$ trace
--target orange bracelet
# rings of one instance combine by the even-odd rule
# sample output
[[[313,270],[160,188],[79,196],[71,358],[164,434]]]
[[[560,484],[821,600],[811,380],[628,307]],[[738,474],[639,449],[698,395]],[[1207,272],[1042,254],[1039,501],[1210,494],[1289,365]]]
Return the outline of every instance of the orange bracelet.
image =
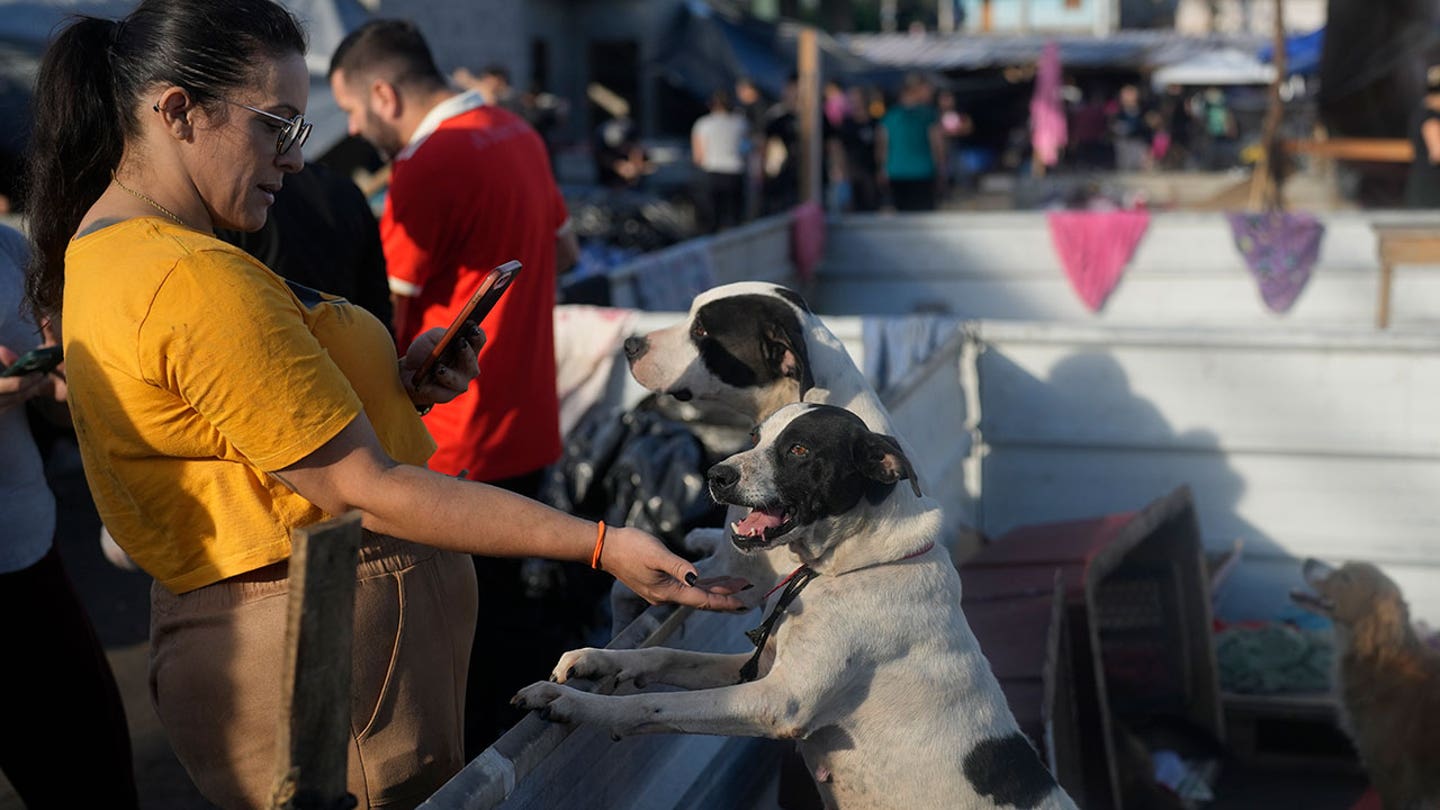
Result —
[[[597,527],[597,537],[591,560],[591,565],[592,569],[599,569],[606,533],[606,526],[603,520],[598,522]]]

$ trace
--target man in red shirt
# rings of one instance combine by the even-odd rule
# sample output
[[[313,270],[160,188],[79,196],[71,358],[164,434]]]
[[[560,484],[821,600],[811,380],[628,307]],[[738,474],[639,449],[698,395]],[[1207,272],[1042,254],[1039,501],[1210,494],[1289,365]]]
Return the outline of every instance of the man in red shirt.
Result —
[[[446,84],[421,33],[411,22],[375,19],[348,35],[331,59],[330,82],[338,106],[347,114],[350,133],[364,137],[393,163],[390,187],[380,225],[393,302],[396,339],[402,347],[428,328],[447,325],[491,268],[516,258],[525,266],[482,326],[487,335],[472,392],[428,413],[424,419],[439,447],[429,463],[432,469],[501,486],[534,498],[544,469],[561,455],[554,346],[553,315],[557,274],[574,263],[579,249],[541,137],[520,117],[502,107],[488,106],[477,91],[458,93]],[[482,596],[480,626],[493,643],[498,612],[518,619],[519,561],[475,558]],[[471,666],[470,706],[490,705],[515,691],[504,682],[477,683],[476,678],[493,677],[498,664],[487,660]],[[467,750],[489,741],[467,720]],[[541,629],[516,627],[517,644]],[[516,688],[544,673],[518,673]],[[490,722],[501,724],[505,715],[496,711]]]
[[[426,421],[439,446],[430,467],[444,473],[495,483],[522,477],[534,477],[561,454],[552,321],[557,272],[572,265],[579,251],[541,139],[523,119],[501,107],[487,106],[479,92],[455,93],[440,74],[419,31],[409,22],[376,20],[357,30],[340,46],[332,62],[331,82],[338,105],[349,115],[349,132],[363,136],[393,161],[391,184],[380,225],[394,303],[397,344],[406,345],[416,334],[434,326],[446,326],[492,267],[517,258],[525,267],[483,325],[487,337],[473,394],[427,414]],[[538,480],[520,488],[533,497]]]

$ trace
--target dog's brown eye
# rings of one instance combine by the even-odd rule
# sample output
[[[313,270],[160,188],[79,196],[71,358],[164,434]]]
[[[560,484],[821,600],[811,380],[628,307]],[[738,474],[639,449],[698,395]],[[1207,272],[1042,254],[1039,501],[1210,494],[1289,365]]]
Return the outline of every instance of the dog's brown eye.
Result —
[[[700,339],[708,336],[708,333],[704,326],[698,321],[697,321],[692,324],[691,334],[693,338]]]
[[[794,456],[802,458],[808,456],[810,451],[804,445],[796,444],[789,447],[789,453]]]

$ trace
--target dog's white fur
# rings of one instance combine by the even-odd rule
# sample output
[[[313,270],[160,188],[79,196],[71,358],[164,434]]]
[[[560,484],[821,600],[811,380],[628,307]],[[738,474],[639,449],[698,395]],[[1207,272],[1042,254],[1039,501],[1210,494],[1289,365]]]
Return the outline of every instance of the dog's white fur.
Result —
[[[936,543],[942,522],[938,505],[901,484],[876,505],[863,500],[847,513],[797,527],[777,540],[819,573],[785,613],[762,655],[758,680],[737,685],[739,670],[750,655],[702,653],[660,648],[632,650],[585,649],[567,653],[554,668],[553,680],[526,687],[514,701],[558,721],[597,723],[615,735],[674,732],[796,739],[828,806],[840,808],[992,808],[1005,806],[976,788],[969,757],[983,741],[1014,740],[1021,732],[961,610],[961,583],[948,554]],[[761,427],[758,446],[725,462],[741,470],[741,483],[761,502],[774,477],[766,451],[785,426],[814,405],[793,405],[780,410]],[[667,684],[697,691],[610,696],[582,692],[561,684],[572,678]],[[1033,788],[1029,808],[1074,808],[1059,786]],[[999,768],[984,773],[992,790],[1003,778]]]
[[[908,457],[916,457],[912,449],[893,427],[891,416],[844,346],[819,317],[778,295],[775,283],[741,282],[712,288],[694,298],[687,317],[678,324],[646,334],[649,350],[630,365],[633,377],[644,387],[658,393],[687,387],[697,399],[724,405],[759,423],[784,406],[802,401],[799,382],[786,378],[764,388],[738,388],[724,384],[707,371],[690,336],[697,312],[709,302],[732,296],[759,295],[782,301],[796,314],[805,337],[808,366],[814,385],[803,395],[803,401],[845,408],[860,417],[872,431],[896,437]],[[692,552],[708,555],[697,564],[702,576],[725,575],[743,578],[762,587],[736,595],[753,607],[770,585],[798,564],[793,554],[783,546],[758,553],[740,554],[727,540],[724,528],[692,530],[684,542]],[[639,604],[627,604],[618,592],[612,603],[617,631],[632,620]],[[726,525],[744,516],[746,509],[727,509]]]

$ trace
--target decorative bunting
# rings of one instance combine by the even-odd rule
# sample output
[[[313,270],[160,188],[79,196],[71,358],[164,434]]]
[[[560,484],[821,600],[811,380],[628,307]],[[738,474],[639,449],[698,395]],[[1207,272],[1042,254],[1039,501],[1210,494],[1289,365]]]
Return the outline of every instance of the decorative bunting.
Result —
[[[1053,247],[1073,288],[1090,311],[1097,312],[1104,304],[1118,282],[1148,226],[1148,212],[1143,210],[1127,211],[1056,211],[1048,213],[1048,223]]]
[[[1288,311],[1308,283],[1318,258],[1325,228],[1315,216],[1305,213],[1272,212],[1268,213],[1231,213],[1227,215],[1237,247],[1258,284],[1262,300],[1271,311],[1282,314]]]

